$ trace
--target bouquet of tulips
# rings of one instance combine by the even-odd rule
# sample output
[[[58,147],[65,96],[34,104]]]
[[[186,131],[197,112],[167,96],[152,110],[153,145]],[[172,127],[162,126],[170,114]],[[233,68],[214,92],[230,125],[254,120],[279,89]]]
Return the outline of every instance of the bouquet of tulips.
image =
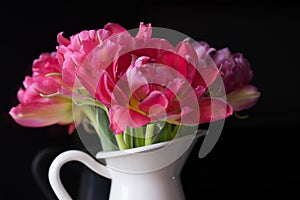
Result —
[[[188,37],[174,46],[165,38],[152,37],[153,27],[149,24],[140,23],[137,33],[133,35],[123,27],[115,23],[107,23],[103,29],[82,31],[67,38],[62,32],[57,35],[58,44],[55,51],[41,54],[32,64],[32,76],[26,76],[23,83],[24,87],[20,88],[17,94],[19,104],[11,108],[9,113],[18,124],[29,127],[42,127],[55,124],[68,125],[70,134],[79,126],[86,123],[96,131],[104,150],[132,148],[170,140],[174,138],[180,126],[194,126],[224,119],[236,112],[252,107],[258,100],[260,93],[256,87],[250,84],[253,74],[250,64],[241,53],[231,53],[228,48],[217,50],[204,41],[191,42]]]

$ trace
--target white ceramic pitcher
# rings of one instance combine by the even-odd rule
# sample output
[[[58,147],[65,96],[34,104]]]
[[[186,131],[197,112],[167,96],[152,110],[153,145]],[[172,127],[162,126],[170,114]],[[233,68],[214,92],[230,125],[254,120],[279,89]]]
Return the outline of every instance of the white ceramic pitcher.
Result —
[[[102,164],[86,153],[76,150],[70,150],[62,153],[55,158],[50,167],[49,172],[49,180],[52,188],[59,199],[64,200],[72,199],[62,185],[60,178],[60,168],[66,163],[70,161],[78,161],[84,164],[93,171],[98,174],[112,180],[111,185],[109,200],[184,200],[185,197],[180,178],[180,173],[193,146],[198,138],[193,135],[188,135],[168,142],[164,142],[132,149],[107,152],[99,152],[96,156],[97,159],[105,159],[106,165]]]

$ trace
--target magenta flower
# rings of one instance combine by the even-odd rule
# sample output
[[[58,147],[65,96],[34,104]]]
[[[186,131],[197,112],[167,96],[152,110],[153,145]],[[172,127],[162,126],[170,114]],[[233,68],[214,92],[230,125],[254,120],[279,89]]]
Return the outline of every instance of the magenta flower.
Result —
[[[241,53],[239,53],[231,54],[230,50],[228,48],[224,48],[215,52],[215,54],[213,54],[213,59],[218,68],[220,68],[220,72],[225,85],[226,93],[229,93],[236,89],[244,86],[247,85],[252,78],[253,76],[253,72],[250,66],[250,63],[245,59]]]
[[[71,98],[63,95],[53,95],[60,93],[62,87],[61,84],[61,78],[57,76],[47,76],[50,74],[61,73],[61,68],[56,58],[56,53],[42,53],[38,59],[34,60],[32,68],[32,76],[27,76],[23,82],[24,88],[20,88],[17,94],[20,104],[12,108],[9,113],[18,124],[29,127],[41,127],[56,124],[61,124],[63,125],[70,124],[70,133],[74,127],[72,124],[73,120],[72,111],[72,105]],[[46,97],[48,96],[52,96],[51,98]]]
[[[206,42],[202,41],[195,45],[197,51],[203,56],[201,57],[211,56],[216,66],[220,71],[221,76],[225,87],[226,92],[227,100],[233,108],[235,112],[236,111],[244,110],[249,108],[256,104],[260,96],[260,92],[258,90],[255,86],[249,84],[253,77],[253,72],[251,68],[250,64],[247,59],[245,59],[241,53],[236,53],[232,54],[228,48],[224,48],[216,51],[215,49],[210,47]]]
[[[150,24],[145,25],[141,23],[139,31],[135,37],[130,36],[126,31],[109,38],[93,50],[87,57],[77,74],[80,80],[88,91],[99,101],[109,108],[110,126],[114,133],[122,133],[128,126],[134,128],[146,125],[151,122],[163,120],[173,124],[198,124],[223,119],[232,114],[232,107],[222,99],[214,97],[203,96],[207,89],[214,81],[219,72],[216,68],[206,67],[199,68],[198,57],[197,53],[188,41],[184,41],[174,47],[167,41],[163,39],[151,38],[152,29]],[[94,76],[90,73],[91,71],[99,76]]]
[[[253,77],[253,72],[247,59],[245,59],[241,53],[236,53],[232,54],[228,48],[223,49],[219,50],[214,53],[212,53],[213,59],[215,63],[220,70],[221,75],[224,83],[227,95],[227,100],[233,107],[235,111],[238,111],[250,108],[256,103],[260,95],[260,93],[257,88],[249,83]]]

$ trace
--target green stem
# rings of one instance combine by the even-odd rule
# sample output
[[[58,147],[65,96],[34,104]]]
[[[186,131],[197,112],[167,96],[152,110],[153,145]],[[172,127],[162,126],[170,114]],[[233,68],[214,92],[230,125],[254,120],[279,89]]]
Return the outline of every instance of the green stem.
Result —
[[[238,118],[239,119],[244,119],[248,118],[248,115],[240,115],[236,112],[234,112],[234,116]]]
[[[123,134],[117,134],[115,135],[116,139],[116,140],[120,150],[128,149],[128,148],[124,141]]]
[[[164,134],[163,141],[168,141],[172,139],[173,137],[172,129],[172,125],[168,123],[166,123],[164,129],[165,127],[165,133]]]
[[[133,136],[134,132],[133,134],[134,129],[130,127],[128,127],[126,128],[125,137],[125,141],[128,148],[133,148],[134,146],[134,142],[133,138],[134,138]]]
[[[135,146],[138,147],[143,146],[145,145],[144,140],[144,128],[142,127],[138,127],[136,128],[135,129]]]
[[[179,127],[179,125],[175,125],[175,126],[171,134],[171,139],[173,139],[177,134]]]
[[[155,124],[151,124],[153,123],[149,124],[146,126],[145,139],[145,146],[147,145],[151,145],[152,143],[152,139],[154,134],[153,134],[155,126]]]

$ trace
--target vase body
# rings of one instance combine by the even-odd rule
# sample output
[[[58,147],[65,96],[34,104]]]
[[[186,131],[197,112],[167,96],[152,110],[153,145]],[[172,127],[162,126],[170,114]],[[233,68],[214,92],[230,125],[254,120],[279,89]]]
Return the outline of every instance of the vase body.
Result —
[[[110,200],[136,200],[140,199],[149,200],[157,199],[168,200],[180,200],[184,199],[184,194],[179,175],[180,169],[176,165],[176,163],[174,163],[169,166],[155,171],[143,173],[132,173],[122,172],[110,170],[112,177],[112,181],[110,195]]]
[[[96,156],[97,161],[86,153],[75,150],[64,152],[54,159],[49,170],[49,180],[52,188],[59,199],[72,199],[64,188],[60,180],[59,174],[60,168],[64,163],[75,160],[83,163],[89,168],[100,175],[111,179],[111,186],[109,200],[184,200],[185,197],[180,177],[181,171],[197,138],[192,136],[186,137],[185,135],[184,139],[180,138],[174,142],[165,142],[156,144],[122,151],[104,152],[99,152]],[[98,161],[105,161],[105,165]]]
[[[152,199],[161,200],[184,200],[184,192],[181,183],[180,177],[180,173],[185,162],[184,162],[188,154],[184,154],[182,157],[166,166],[152,171],[136,172],[138,173],[127,171],[121,171],[117,169],[109,168],[110,173],[112,178],[110,194],[110,200],[154,200]],[[149,162],[149,160],[145,160],[140,162]],[[119,159],[122,160],[122,158]]]

